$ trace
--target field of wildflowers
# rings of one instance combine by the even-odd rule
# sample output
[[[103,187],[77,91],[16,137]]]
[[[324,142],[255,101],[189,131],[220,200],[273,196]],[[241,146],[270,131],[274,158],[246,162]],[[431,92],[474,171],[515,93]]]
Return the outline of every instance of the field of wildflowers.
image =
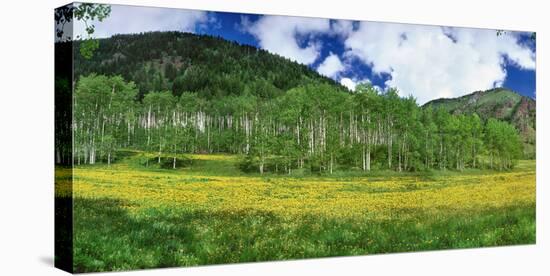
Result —
[[[525,244],[535,243],[535,161],[521,161],[514,170],[503,172],[476,170],[461,172],[433,172],[397,174],[318,176],[250,175],[239,172],[235,165],[238,157],[229,155],[186,155],[194,163],[190,167],[173,170],[142,166],[139,160],[147,154],[139,153],[110,166],[102,165],[76,167],[74,171],[74,248],[75,270],[80,272],[259,261],[396,252]],[[56,176],[57,197],[67,196],[70,190],[63,188],[71,172],[60,170]]]

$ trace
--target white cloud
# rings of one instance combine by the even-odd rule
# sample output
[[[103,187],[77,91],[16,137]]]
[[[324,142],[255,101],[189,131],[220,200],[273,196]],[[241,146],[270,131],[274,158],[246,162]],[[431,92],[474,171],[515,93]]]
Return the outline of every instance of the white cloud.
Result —
[[[330,32],[330,21],[326,19],[305,18],[284,16],[263,16],[255,22],[250,22],[247,18],[241,19],[242,23],[242,30],[251,34],[257,39],[260,47],[303,64],[311,64],[315,62],[320,54],[320,43],[310,42],[304,47],[300,46],[297,36],[303,36],[309,38],[314,38],[316,34]]]
[[[331,52],[319,66],[316,70],[321,74],[332,78],[337,77],[339,73],[345,69],[345,67],[338,56],[338,55],[334,54]]]
[[[347,20],[336,20],[331,24],[331,28],[334,34],[345,38],[349,36],[353,31],[353,21]]]
[[[213,24],[217,21],[206,12],[193,10],[175,9],[147,7],[116,5],[111,5],[111,14],[102,22],[92,22],[95,26],[95,30],[94,37],[100,38],[109,37],[115,34],[124,34],[145,32],[152,31],[173,31],[194,32],[196,27],[206,26],[206,24]],[[75,36],[79,34],[85,36],[85,27],[84,23],[80,21],[74,22]]]
[[[353,91],[355,90],[356,84],[352,79],[348,78],[342,78],[340,81],[341,84],[349,89]]]
[[[358,84],[365,83],[370,83],[372,82],[368,79],[367,78],[363,79],[357,79],[345,77],[344,77],[340,79],[340,84],[346,87],[352,91],[355,91],[355,89]],[[382,91],[382,89],[378,86],[374,85],[373,87],[380,91]]]
[[[458,28],[445,28],[429,26],[367,22],[362,22],[357,30],[352,32],[345,41],[346,57],[357,58],[366,63],[371,65],[374,73],[388,73],[391,77],[385,85],[398,88],[402,96],[407,96],[411,94],[422,104],[434,98],[449,97],[456,97],[477,90],[489,89],[501,84],[507,76],[504,67],[504,55],[521,67],[527,69],[535,69],[534,54],[531,50],[518,44],[516,35],[510,34],[503,36],[497,36],[495,30],[489,30]]]

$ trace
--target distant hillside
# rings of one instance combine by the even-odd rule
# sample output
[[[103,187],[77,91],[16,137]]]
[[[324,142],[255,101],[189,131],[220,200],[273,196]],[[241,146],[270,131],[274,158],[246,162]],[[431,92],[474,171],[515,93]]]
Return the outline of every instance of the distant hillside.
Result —
[[[343,86],[331,79],[323,76],[308,67],[262,49],[240,44],[217,37],[178,32],[150,32],[140,34],[118,35],[105,39],[100,39],[100,47],[94,53],[93,59],[85,59],[80,55],[75,55],[75,78],[93,73],[112,75],[120,75],[125,79],[134,81],[139,90],[139,98],[150,91],[172,91],[175,96],[185,92],[196,92],[203,98],[218,98],[228,96],[236,96],[246,93],[265,98],[273,98],[294,87],[312,83],[328,83],[340,90],[347,90]]]
[[[425,104],[424,107],[431,106],[435,108],[443,108],[454,114],[468,114],[477,113],[482,119],[495,118],[509,122],[515,126],[519,131],[524,141],[524,153],[530,157],[534,157],[535,151],[536,137],[535,133],[536,127],[536,102],[532,99],[518,94],[510,90],[503,88],[496,88],[485,91],[477,91],[461,97],[449,99],[436,99]]]

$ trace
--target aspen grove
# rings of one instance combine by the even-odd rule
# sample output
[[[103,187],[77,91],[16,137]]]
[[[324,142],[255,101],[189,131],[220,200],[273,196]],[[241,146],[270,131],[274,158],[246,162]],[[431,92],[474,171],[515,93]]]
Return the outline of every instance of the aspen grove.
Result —
[[[487,167],[502,170],[512,168],[521,154],[521,140],[517,130],[511,124],[493,119],[484,122],[476,115],[453,115],[440,108],[420,107],[412,97],[400,97],[396,88],[382,92],[367,84],[360,85],[351,93],[327,84],[309,84],[296,87],[275,98],[265,98],[248,93],[207,100],[197,93],[185,92],[175,97],[171,91],[153,91],[145,94],[142,100],[137,98],[138,90],[133,82],[126,82],[122,77],[91,74],[78,79],[75,91],[73,118],[74,148],[73,163],[80,165],[101,162],[110,164],[116,160],[119,149],[133,149],[156,153],[158,164],[163,156],[173,159],[172,168],[177,168],[177,155],[185,153],[222,153],[239,154],[243,156],[239,166],[242,171],[264,173],[268,172],[291,174],[293,170],[302,169],[331,174],[336,170],[358,170],[389,169],[397,171],[412,171],[429,169],[452,170]],[[144,165],[149,166],[152,161],[146,160]]]

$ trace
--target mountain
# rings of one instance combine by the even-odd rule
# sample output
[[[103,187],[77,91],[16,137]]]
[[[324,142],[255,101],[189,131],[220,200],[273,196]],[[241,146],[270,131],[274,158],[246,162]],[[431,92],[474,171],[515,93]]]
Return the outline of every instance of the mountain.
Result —
[[[307,66],[261,49],[212,36],[178,32],[148,32],[139,34],[117,35],[104,39],[99,39],[99,46],[91,59],[85,59],[79,54],[75,55],[74,73],[76,78],[93,73],[109,75],[121,75],[124,79],[134,81],[139,90],[139,98],[151,91],[172,91],[175,96],[187,91],[195,92],[207,99],[233,95],[238,96],[245,92],[259,97],[273,98],[294,87],[311,83],[327,83],[341,90],[348,90],[333,80],[321,75]],[[75,49],[79,46],[77,41]]]
[[[147,93],[154,91],[169,91],[177,97],[185,92],[195,92],[198,97],[210,102],[215,99],[222,106],[236,96],[251,96],[259,101],[276,98],[297,87],[312,84],[327,84],[335,91],[350,92],[347,88],[330,78],[321,75],[307,66],[262,49],[212,36],[178,32],[149,32],[137,34],[116,35],[109,38],[99,39],[99,48],[95,50],[92,59],[84,59],[81,54],[75,53],[74,75],[76,80],[90,74],[121,75],[125,80],[132,81],[138,89],[137,101],[141,101]],[[506,89],[499,88],[486,91],[480,91],[455,99],[440,99],[429,102],[425,106],[444,108],[454,114],[466,114],[477,113],[482,119],[495,118],[510,122],[519,130],[525,145],[524,152],[527,157],[534,157],[535,141],[535,101]],[[75,49],[80,49],[79,41],[75,41]]]
[[[453,114],[470,114],[477,113],[482,119],[495,118],[511,123],[517,128],[524,142],[524,154],[529,157],[534,157],[536,141],[536,101],[505,88],[496,88],[485,91],[477,91],[467,95],[456,98],[446,99],[448,98],[437,99],[426,103],[424,107],[432,106],[434,108],[443,108]]]

